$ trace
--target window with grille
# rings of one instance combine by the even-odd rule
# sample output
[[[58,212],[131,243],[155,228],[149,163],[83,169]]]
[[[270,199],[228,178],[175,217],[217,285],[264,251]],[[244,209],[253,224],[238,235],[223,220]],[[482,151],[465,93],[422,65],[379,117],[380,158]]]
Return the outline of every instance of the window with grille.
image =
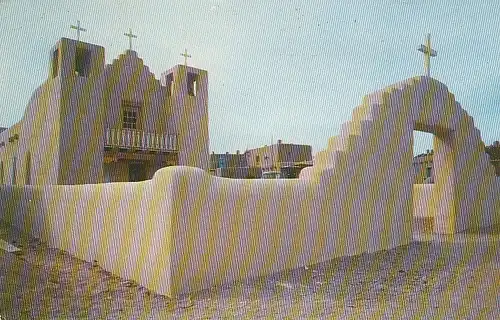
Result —
[[[123,128],[126,129],[137,129],[137,110],[127,109],[126,108],[123,112]]]

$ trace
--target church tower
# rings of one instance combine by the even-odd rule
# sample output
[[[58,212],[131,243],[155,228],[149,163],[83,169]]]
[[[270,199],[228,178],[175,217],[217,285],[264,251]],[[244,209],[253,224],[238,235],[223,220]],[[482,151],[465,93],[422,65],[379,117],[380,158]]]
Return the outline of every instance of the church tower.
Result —
[[[162,74],[162,85],[166,87],[168,99],[172,107],[172,115],[170,123],[175,129],[178,134],[179,158],[179,163],[185,165],[198,167],[208,171],[209,165],[209,156],[208,109],[208,75],[207,71],[185,65],[176,66]]]
[[[62,38],[51,51],[50,76],[51,78],[60,77],[62,80],[76,76],[83,78],[87,78],[102,72],[105,66],[104,53],[104,48],[100,46],[71,39],[66,38]]]
[[[98,183],[102,176],[102,160],[103,156],[102,147],[104,142],[103,130],[104,115],[101,102],[102,94],[102,78],[105,68],[105,49],[100,46],[62,37],[57,43],[51,54],[52,59],[50,70],[52,79],[58,83],[59,117],[59,148],[60,146],[58,184]]]

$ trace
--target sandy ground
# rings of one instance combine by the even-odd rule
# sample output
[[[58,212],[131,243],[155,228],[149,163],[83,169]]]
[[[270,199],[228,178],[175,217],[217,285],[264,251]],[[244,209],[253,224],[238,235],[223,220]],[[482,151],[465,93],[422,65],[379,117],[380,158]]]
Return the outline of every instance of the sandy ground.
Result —
[[[64,252],[52,248],[0,222],[0,238],[21,248],[21,252],[11,253],[0,250],[0,319],[162,319],[181,318],[198,319],[271,318],[400,319],[500,319],[500,227],[451,236],[438,236],[422,232],[423,228],[416,228],[413,243],[386,251],[336,259],[309,267],[216,287],[176,299],[171,299],[153,293],[135,283],[115,277],[99,267],[75,258]]]

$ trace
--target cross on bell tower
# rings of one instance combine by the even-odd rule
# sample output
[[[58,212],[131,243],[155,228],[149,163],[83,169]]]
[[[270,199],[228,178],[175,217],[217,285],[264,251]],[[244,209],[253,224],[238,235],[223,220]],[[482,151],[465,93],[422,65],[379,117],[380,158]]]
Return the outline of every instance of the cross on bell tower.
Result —
[[[80,37],[80,31],[86,32],[87,30],[83,28],[80,27],[80,22],[81,21],[77,20],[77,24],[76,26],[74,25],[70,25],[71,30],[72,29],[76,29],[77,31],[77,41],[79,41]]]
[[[424,53],[424,67],[425,75],[429,77],[430,77],[430,57],[434,57],[437,56],[437,51],[436,51],[431,48],[430,35],[431,34],[427,34],[426,37],[425,45],[421,44],[417,51]]]
[[[191,58],[192,56],[188,54],[188,52],[186,48],[184,53],[181,53],[181,57],[182,55],[185,59],[185,66],[187,66],[187,58]]]

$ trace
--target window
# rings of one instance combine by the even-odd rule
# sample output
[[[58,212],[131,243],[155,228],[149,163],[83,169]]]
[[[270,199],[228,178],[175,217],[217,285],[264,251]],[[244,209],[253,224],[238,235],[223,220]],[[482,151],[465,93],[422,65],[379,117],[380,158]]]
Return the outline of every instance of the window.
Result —
[[[188,94],[191,96],[196,96],[197,94],[198,79],[198,75],[193,73],[188,73],[187,78]]]
[[[75,72],[77,75],[85,77],[89,75],[90,71],[90,51],[82,47],[77,47],[76,51],[75,64]]]
[[[135,130],[140,129],[139,116],[140,118],[139,108],[140,104],[129,101],[125,100],[127,101],[122,101],[122,128],[124,129],[128,129]]]
[[[59,63],[58,59],[59,55],[59,49],[55,49],[52,56],[52,76],[53,78],[57,76],[58,76],[58,71]]]
[[[131,110],[124,110],[123,115],[123,128],[126,129],[137,129],[137,111]]]
[[[426,168],[426,178],[430,178],[432,174],[432,166],[431,168],[430,166]]]

